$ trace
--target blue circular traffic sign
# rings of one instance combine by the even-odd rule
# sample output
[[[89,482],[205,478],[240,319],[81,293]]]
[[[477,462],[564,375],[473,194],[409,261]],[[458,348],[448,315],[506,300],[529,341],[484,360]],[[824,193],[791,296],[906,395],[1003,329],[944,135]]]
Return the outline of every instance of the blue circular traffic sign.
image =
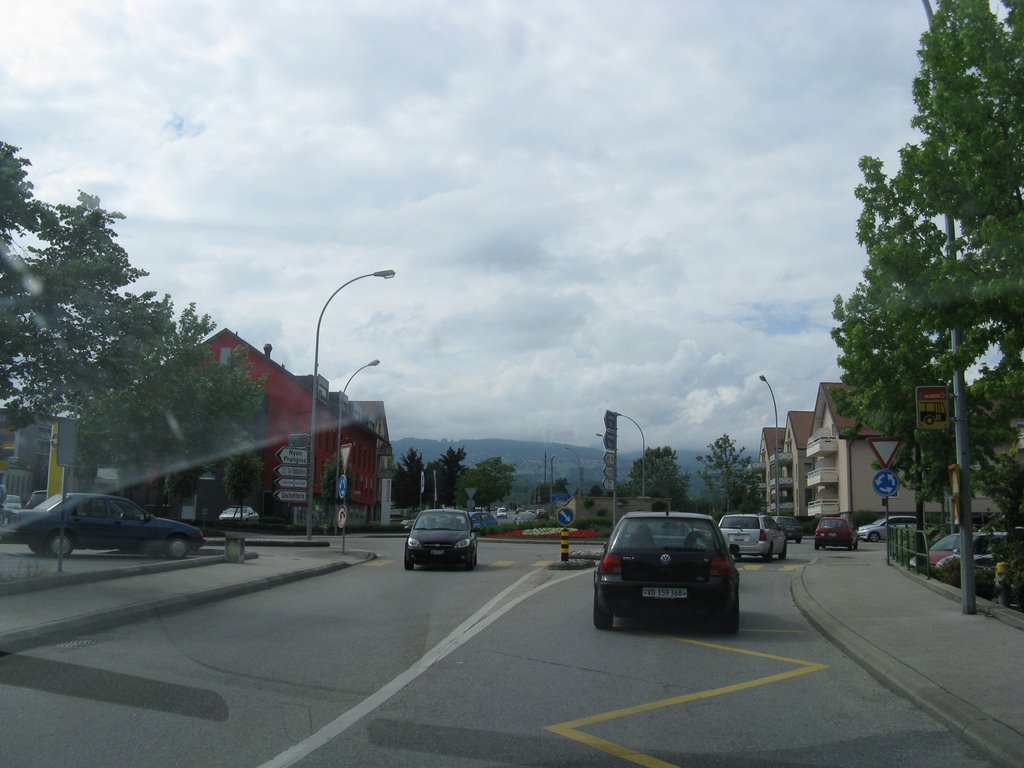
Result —
[[[574,521],[574,511],[569,507],[564,507],[557,512],[557,521],[563,526],[570,526]]]
[[[347,479],[346,475],[340,475],[338,479],[338,497],[344,498],[346,494],[347,488]]]
[[[881,469],[875,473],[872,483],[874,491],[879,495],[883,497],[890,497],[896,495],[900,487],[900,481],[896,473],[888,469]]]

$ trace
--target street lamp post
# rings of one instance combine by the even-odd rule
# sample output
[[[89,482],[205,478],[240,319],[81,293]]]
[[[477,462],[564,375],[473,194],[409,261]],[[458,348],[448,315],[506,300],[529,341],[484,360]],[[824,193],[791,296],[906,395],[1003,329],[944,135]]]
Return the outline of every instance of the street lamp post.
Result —
[[[563,446],[564,449],[573,453],[576,457],[578,464],[578,474],[577,495],[578,497],[581,493],[583,478],[583,473],[581,460],[578,452],[568,446]]]
[[[340,455],[342,443],[342,414],[345,403],[345,397],[348,386],[356,375],[365,368],[378,366],[380,363],[380,359],[374,359],[356,370],[348,379],[343,389],[339,398],[338,409],[338,443],[336,453],[336,460],[334,470],[334,477],[336,486],[340,478]],[[339,504],[344,504],[344,498],[339,498]],[[337,516],[335,519],[335,535],[337,527]]]
[[[395,277],[395,271],[390,269],[361,275],[347,281],[337,288],[326,301],[320,313],[316,328],[314,355],[314,364],[312,386],[311,423],[310,432],[310,451],[309,455],[310,467],[309,485],[307,493],[306,530],[307,541],[312,539],[313,494],[316,476],[316,418],[318,394],[318,365],[320,332],[322,320],[327,307],[336,295],[348,285],[358,280],[370,277],[378,277],[389,279]]]
[[[767,385],[771,395],[775,417],[774,446],[775,506],[775,517],[779,516],[780,512],[780,493],[779,470],[778,422],[778,414],[775,397],[771,385],[763,374],[758,378]]]
[[[646,497],[646,489],[645,485],[646,479],[646,454],[645,439],[643,431],[639,424],[632,418],[625,414],[617,413],[616,416],[621,416],[629,420],[636,425],[641,434],[642,444],[642,484],[641,497]]]

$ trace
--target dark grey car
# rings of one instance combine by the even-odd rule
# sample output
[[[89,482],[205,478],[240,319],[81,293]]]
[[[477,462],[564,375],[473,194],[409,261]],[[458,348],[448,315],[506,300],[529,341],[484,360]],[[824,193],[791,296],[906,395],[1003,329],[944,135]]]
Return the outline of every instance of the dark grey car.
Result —
[[[405,545],[404,562],[405,570],[413,570],[416,565],[457,565],[471,571],[477,563],[477,537],[475,531],[479,526],[475,525],[467,512],[457,509],[428,509],[419,513],[410,531]]]
[[[802,540],[803,534],[803,527],[799,519],[795,517],[786,515],[773,516],[773,518],[786,535],[786,540],[792,540],[799,544]]]
[[[76,549],[107,550],[162,554],[177,560],[200,548],[205,536],[200,529],[186,523],[154,516],[127,498],[103,494],[72,493],[62,501],[61,496],[52,496],[33,510],[4,511],[0,520],[0,538],[3,542],[26,544],[35,554],[52,556],[69,555]],[[61,522],[63,514],[63,534]]]

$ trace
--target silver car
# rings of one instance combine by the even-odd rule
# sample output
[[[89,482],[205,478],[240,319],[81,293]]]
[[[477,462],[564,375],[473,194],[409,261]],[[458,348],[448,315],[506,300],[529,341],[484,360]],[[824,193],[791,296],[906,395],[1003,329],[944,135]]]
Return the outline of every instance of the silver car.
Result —
[[[787,543],[786,534],[775,520],[770,515],[752,514],[724,515],[718,524],[729,545],[737,545],[739,549],[739,556],[759,556],[766,562],[770,561],[773,555],[784,561],[787,555]]]
[[[887,539],[887,523],[885,518],[881,518],[868,525],[858,527],[857,532],[857,538],[864,541],[877,542]],[[916,520],[914,516],[899,515],[891,515],[888,519],[888,528],[913,528],[916,524]]]

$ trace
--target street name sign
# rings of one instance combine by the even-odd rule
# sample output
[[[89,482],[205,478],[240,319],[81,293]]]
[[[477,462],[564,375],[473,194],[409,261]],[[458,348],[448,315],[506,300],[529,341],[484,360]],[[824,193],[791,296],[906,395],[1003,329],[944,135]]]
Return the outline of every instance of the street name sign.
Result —
[[[284,464],[297,465],[304,465],[308,464],[309,453],[308,449],[283,446],[279,448],[276,454],[277,458]]]

